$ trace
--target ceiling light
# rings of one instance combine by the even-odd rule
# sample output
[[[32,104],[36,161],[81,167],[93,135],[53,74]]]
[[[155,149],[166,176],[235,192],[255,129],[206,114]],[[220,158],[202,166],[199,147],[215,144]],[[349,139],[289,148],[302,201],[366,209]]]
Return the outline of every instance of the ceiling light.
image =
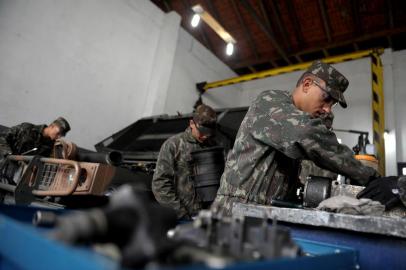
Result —
[[[230,43],[227,43],[226,49],[226,53],[229,57],[230,56],[233,54],[234,50],[234,44],[232,42],[228,42]]]
[[[197,27],[200,21],[200,15],[198,14],[194,14],[191,21],[191,26],[195,28],[196,27]]]
[[[200,19],[201,19],[217,34],[227,43],[226,52],[227,55],[232,55],[234,51],[234,45],[236,44],[236,40],[231,36],[231,34],[226,31],[220,23],[205,10],[204,10],[202,6],[197,4],[191,8],[193,10],[194,14],[194,15],[191,22],[193,27],[196,27]],[[198,22],[194,22],[195,19]]]

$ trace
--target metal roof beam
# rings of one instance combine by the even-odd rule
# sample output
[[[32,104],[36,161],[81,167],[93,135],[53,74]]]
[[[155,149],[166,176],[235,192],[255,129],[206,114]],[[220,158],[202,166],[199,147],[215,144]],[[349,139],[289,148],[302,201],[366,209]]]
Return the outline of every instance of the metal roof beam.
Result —
[[[393,35],[406,32],[406,27],[401,27],[397,28],[386,30],[381,31],[370,34],[365,34],[354,39],[342,41],[334,42],[330,44],[320,46],[305,50],[297,52],[295,53],[298,54],[305,54],[310,53],[324,49],[330,49],[336,47],[343,46],[354,43],[357,43],[371,39],[379,38]]]
[[[278,28],[281,33],[283,41],[286,47],[290,48],[291,47],[286,30],[281,21],[280,13],[279,10],[275,4],[273,0],[271,0],[266,2],[266,3],[270,3],[270,8],[272,12],[272,16],[273,16],[276,22]],[[259,1],[262,7],[263,5],[264,7],[263,1]]]
[[[352,15],[354,22],[355,30],[355,34],[357,35],[361,34],[362,31],[360,19],[359,6],[359,0],[353,0],[351,1],[350,1],[352,5]]]
[[[254,19],[255,21],[271,42],[277,51],[287,63],[291,64],[291,62],[287,56],[285,51],[284,50],[278,43],[275,38],[272,34],[271,31],[264,23],[259,17],[258,15],[252,6],[245,0],[240,0],[240,2],[250,14]]]
[[[295,34],[299,44],[305,44],[304,39],[302,33],[300,29],[300,24],[298,20],[294,5],[293,4],[291,0],[285,0],[287,5],[289,17],[290,17],[292,21]]]
[[[322,16],[321,16],[323,23],[324,29],[327,37],[327,41],[330,42],[331,42],[332,38],[331,37],[331,32],[330,27],[329,20],[327,15],[326,4],[324,0],[318,0],[318,2],[320,10]]]
[[[239,22],[244,31],[245,36],[246,36],[251,49],[253,52],[255,57],[255,61],[259,59],[259,55],[253,38],[251,33],[248,29],[246,23],[245,23],[238,6],[235,2],[235,0],[230,0],[232,4],[234,11],[236,14]]]

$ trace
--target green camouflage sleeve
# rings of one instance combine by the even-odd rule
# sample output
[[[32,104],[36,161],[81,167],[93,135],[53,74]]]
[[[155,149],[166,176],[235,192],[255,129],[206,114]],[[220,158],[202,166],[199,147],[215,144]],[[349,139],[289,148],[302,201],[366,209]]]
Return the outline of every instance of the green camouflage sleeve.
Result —
[[[1,154],[6,155],[4,154],[9,154],[13,153],[13,149],[15,148],[15,142],[22,127],[22,124],[11,127],[8,131],[6,131],[0,138],[0,148]]]
[[[152,181],[152,190],[155,197],[158,202],[162,205],[175,209],[178,215],[178,218],[182,218],[187,216],[188,212],[181,202],[179,198],[176,193],[175,180],[175,151],[176,153],[175,145],[169,141],[166,141],[161,147]]]
[[[346,145],[339,144],[335,134],[327,129],[324,125],[320,124],[320,120],[310,120],[310,124],[308,128],[304,128],[302,140],[299,141],[299,145],[306,154],[307,158],[315,162],[315,164],[323,168],[346,176],[354,180],[361,185],[365,185],[373,177],[378,177],[379,175],[377,171],[370,167],[364,165],[359,161],[354,158],[353,153]]]

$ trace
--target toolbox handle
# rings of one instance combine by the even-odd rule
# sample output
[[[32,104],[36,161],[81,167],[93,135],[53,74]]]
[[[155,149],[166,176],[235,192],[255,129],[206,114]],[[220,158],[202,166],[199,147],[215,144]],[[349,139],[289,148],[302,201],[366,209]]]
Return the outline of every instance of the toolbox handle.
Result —
[[[65,165],[69,165],[73,167],[74,169],[74,173],[72,183],[69,188],[68,188],[64,190],[50,190],[46,191],[42,190],[33,190],[32,193],[33,194],[37,196],[67,196],[72,194],[76,189],[79,183],[80,169],[81,169],[79,163],[80,162],[70,160],[50,158],[40,158],[40,161],[46,163],[60,164]],[[33,156],[10,155],[8,158],[13,160],[22,161],[31,161],[33,158]]]

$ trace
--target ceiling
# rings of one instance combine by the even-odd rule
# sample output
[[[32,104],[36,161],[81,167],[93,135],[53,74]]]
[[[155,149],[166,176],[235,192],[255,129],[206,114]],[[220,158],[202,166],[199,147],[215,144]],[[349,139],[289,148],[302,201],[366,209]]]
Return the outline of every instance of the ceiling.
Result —
[[[150,0],[165,12],[175,11],[182,16],[182,27],[198,40],[239,75],[247,74],[274,68],[372,48],[391,48],[395,50],[406,49],[406,1],[397,0],[272,0]],[[202,21],[197,28],[191,28],[190,21],[193,15],[191,7],[198,3],[215,18],[237,41],[234,55],[227,56],[225,52],[225,42],[208,26]]]

